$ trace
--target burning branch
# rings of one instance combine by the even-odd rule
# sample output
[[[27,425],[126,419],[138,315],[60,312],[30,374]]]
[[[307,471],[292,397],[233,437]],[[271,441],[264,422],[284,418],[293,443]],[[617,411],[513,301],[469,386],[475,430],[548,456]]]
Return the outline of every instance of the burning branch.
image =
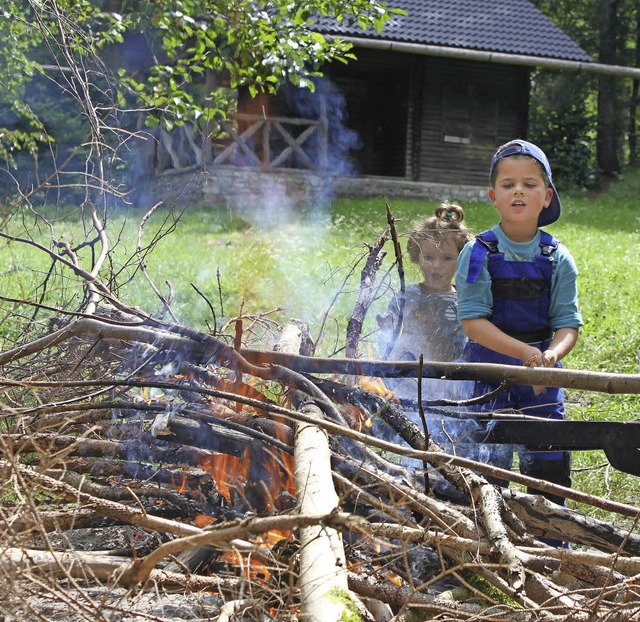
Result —
[[[349,320],[346,333],[346,349],[347,357],[353,358],[358,356],[358,346],[361,334],[364,319],[372,301],[374,289],[375,276],[386,254],[383,248],[389,237],[388,231],[385,231],[379,238],[374,245],[368,247],[368,257],[364,268],[361,273],[361,280],[358,299],[353,312]]]

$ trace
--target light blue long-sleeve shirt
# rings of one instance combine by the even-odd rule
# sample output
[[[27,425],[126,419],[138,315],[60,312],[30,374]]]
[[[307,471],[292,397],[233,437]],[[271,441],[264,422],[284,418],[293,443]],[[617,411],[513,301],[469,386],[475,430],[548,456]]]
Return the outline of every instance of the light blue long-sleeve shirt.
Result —
[[[563,328],[580,328],[583,324],[582,318],[578,305],[577,275],[578,271],[574,260],[567,248],[561,243],[553,254],[555,260],[551,286],[551,295],[549,313],[550,326],[554,331]],[[488,254],[485,258],[478,280],[474,283],[467,283],[469,263],[474,240],[465,245],[459,256],[455,278],[456,288],[458,292],[458,316],[460,320],[482,318],[490,318],[493,310],[493,298],[491,290],[491,279],[488,268]],[[540,251],[540,229],[531,241],[524,243],[513,242],[504,233],[499,224],[491,228],[498,240],[498,248],[505,256],[505,260],[532,261]]]

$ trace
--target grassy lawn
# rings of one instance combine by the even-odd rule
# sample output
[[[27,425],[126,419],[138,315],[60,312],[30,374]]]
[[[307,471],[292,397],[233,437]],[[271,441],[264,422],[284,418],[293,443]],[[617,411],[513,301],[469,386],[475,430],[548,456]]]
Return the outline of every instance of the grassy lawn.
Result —
[[[363,256],[386,227],[385,198],[366,200],[342,200],[314,212],[270,213],[264,208],[252,218],[235,216],[227,208],[188,209],[181,217],[174,233],[162,238],[145,262],[148,273],[164,296],[173,288],[173,309],[180,323],[208,331],[217,326],[240,314],[263,317],[255,326],[267,324],[271,330],[291,317],[306,321],[315,340],[323,332],[316,349],[319,355],[339,354],[345,342],[345,328],[357,297]],[[585,324],[577,347],[564,362],[568,368],[609,372],[638,373],[640,294],[637,275],[640,271],[640,171],[630,171],[600,197],[562,195],[563,217],[547,229],[568,246],[578,263],[581,306]],[[118,291],[121,300],[153,313],[162,306],[145,279],[131,267],[119,270],[135,253],[141,212],[115,213],[107,231],[115,248],[112,268],[122,286]],[[575,453],[575,484],[578,489],[628,503],[640,503],[637,479],[610,469],[600,451]],[[5,296],[34,300],[40,294],[39,286],[50,265],[45,255],[14,243],[4,246],[0,286]],[[568,395],[569,416],[576,419],[629,420],[637,418],[638,397],[571,391]],[[380,274],[382,283],[365,324],[364,334],[375,329],[375,314],[386,307],[390,287],[397,287],[397,274],[392,271],[393,251],[390,243]],[[390,200],[390,206],[402,235],[416,219],[433,214],[435,202]],[[464,204],[469,227],[477,233],[496,223],[497,213],[489,203]],[[4,303],[0,332],[8,343],[18,330],[15,320],[25,309]],[[142,239],[145,244],[175,215],[158,209],[144,226]],[[82,234],[76,215],[55,225],[58,237],[71,241]],[[62,279],[47,299],[51,305],[62,300],[73,284]],[[18,235],[34,223],[12,220],[4,228]],[[374,334],[363,346],[362,356],[376,356]],[[419,279],[413,266],[406,264],[408,283]],[[37,235],[45,245],[50,234],[44,227]]]

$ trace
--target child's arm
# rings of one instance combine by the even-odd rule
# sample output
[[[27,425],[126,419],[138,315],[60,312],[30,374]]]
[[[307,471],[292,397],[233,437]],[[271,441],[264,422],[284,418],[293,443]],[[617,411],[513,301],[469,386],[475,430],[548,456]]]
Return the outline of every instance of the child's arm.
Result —
[[[578,328],[561,328],[557,330],[547,350],[543,353],[537,348],[508,335],[502,331],[488,320],[484,318],[462,320],[462,328],[469,339],[499,353],[519,359],[528,366],[540,366],[553,367],[567,355],[573,348],[578,340]]]
[[[496,352],[521,360],[524,364],[528,364],[534,357],[538,357],[538,361],[542,361],[542,352],[537,348],[508,335],[501,330],[486,318],[474,318],[472,319],[463,319],[461,322],[463,330],[469,339],[478,343]]]
[[[560,328],[555,333],[554,337],[547,350],[542,353],[542,361],[545,367],[553,367],[567,355],[574,347],[578,339],[579,332],[577,328]]]

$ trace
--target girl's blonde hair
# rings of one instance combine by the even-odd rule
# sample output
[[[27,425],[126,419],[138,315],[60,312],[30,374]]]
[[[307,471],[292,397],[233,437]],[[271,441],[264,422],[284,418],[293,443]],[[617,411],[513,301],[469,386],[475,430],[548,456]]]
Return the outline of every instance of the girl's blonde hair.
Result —
[[[459,253],[467,242],[473,239],[473,235],[464,223],[464,210],[460,205],[454,202],[444,201],[438,205],[433,216],[427,218],[421,221],[409,235],[407,243],[407,252],[414,263],[420,263],[421,250],[420,246],[423,241],[428,240],[437,244],[446,239],[452,240],[455,244]]]

